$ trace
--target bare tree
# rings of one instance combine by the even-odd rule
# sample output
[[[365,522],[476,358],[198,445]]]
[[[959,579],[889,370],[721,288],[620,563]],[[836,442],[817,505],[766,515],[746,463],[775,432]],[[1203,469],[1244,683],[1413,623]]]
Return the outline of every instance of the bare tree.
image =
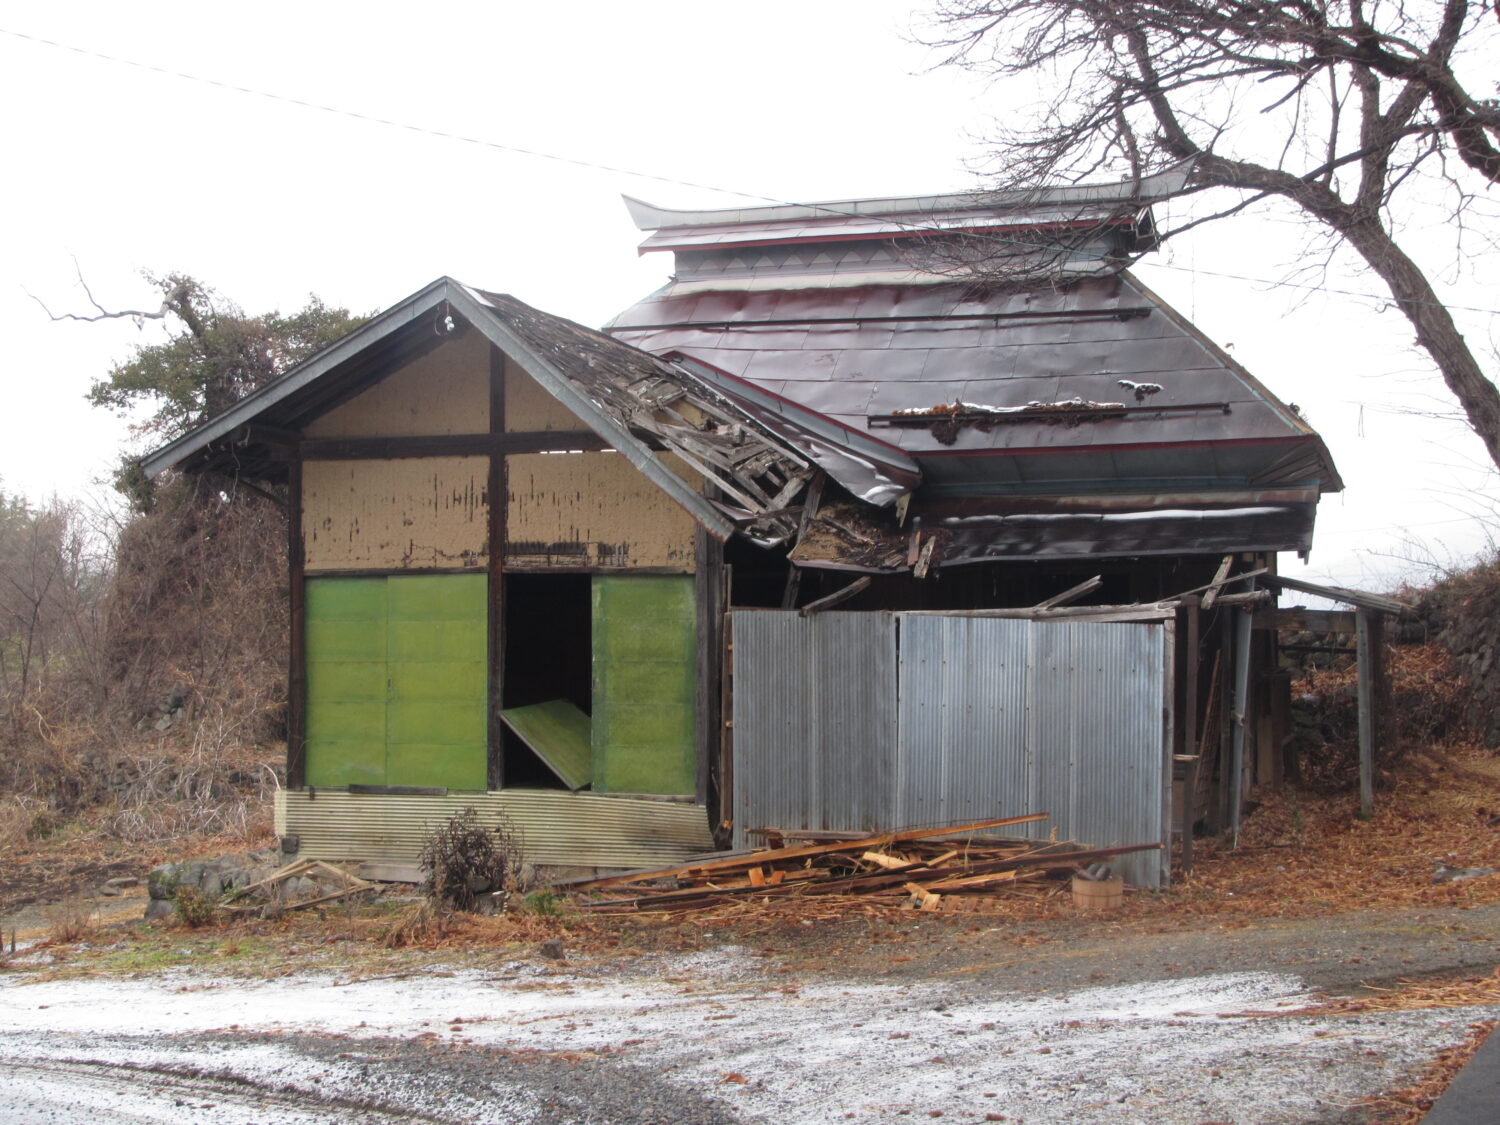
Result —
[[[1231,188],[1234,199],[1163,237],[1277,196],[1290,202],[1357,254],[1387,287],[1496,465],[1500,467],[1500,394],[1422,268],[1398,241],[1397,202],[1437,180],[1456,236],[1473,214],[1476,197],[1500,182],[1500,102],[1469,92],[1476,69],[1491,90],[1500,44],[1496,0],[938,0],[927,42],[943,50],[945,62],[999,77],[1021,77],[1053,91],[1040,118],[1002,131],[999,141],[1000,188],[1019,189],[1116,177],[1135,181],[1187,160],[1191,169],[1185,193]]]

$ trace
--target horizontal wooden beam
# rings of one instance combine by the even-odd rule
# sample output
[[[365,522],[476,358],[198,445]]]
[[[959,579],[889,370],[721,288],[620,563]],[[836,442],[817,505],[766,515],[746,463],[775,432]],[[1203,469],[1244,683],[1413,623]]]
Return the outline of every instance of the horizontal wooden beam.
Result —
[[[377,460],[456,456],[487,456],[493,453],[516,453],[598,451],[609,447],[607,442],[590,430],[514,432],[501,435],[475,434],[362,437],[352,438],[307,438],[300,443],[301,456],[306,460]]]
[[[1252,625],[1253,629],[1352,634],[1356,631],[1356,613],[1344,611],[1324,611],[1293,608],[1267,609],[1256,613]]]

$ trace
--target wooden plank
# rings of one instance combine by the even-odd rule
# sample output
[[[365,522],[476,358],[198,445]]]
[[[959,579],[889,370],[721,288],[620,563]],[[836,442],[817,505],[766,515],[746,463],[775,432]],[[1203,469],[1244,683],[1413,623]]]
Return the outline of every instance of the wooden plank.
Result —
[[[858,594],[870,586],[872,581],[871,577],[866,575],[830,594],[807,604],[799,610],[800,616],[806,617],[840,604]]]
[[[1048,610],[1063,606],[1098,589],[1103,584],[1101,576],[1097,575],[1045,600],[1036,604],[1032,609],[1037,610]]]
[[[1253,620],[1253,629],[1264,630],[1352,634],[1356,631],[1355,613],[1344,611],[1324,611],[1295,608],[1270,608],[1257,611]]]
[[[1412,606],[1398,600],[1366,592],[1308,582],[1278,574],[1266,577],[1266,582],[1273,586],[1292,589],[1367,609],[1390,614],[1399,614],[1412,610]]]
[[[893,844],[984,831],[994,828],[1046,820],[1051,814],[1042,813],[1023,816],[973,822],[942,827],[917,829],[849,839],[836,844],[823,844],[760,850],[719,860],[681,865],[650,872],[611,876],[573,885],[575,889],[594,889],[639,880],[662,878],[691,873],[707,874],[793,859],[879,849]]]
[[[1369,608],[1361,606],[1357,612],[1356,646],[1357,650],[1360,818],[1368,820],[1373,814],[1373,770],[1375,727],[1372,633],[1373,612]]]
[[[487,598],[487,772],[489,789],[498,790],[504,787],[504,726],[501,714],[505,704],[504,684],[506,631],[505,626],[506,595],[504,565],[508,508],[506,501],[508,482],[506,458],[502,452],[491,448],[486,485],[487,522],[486,557],[488,579]],[[489,350],[489,426],[491,438],[503,434],[506,422],[506,355],[492,344]]]
[[[288,466],[287,546],[289,594],[288,687],[286,720],[287,764],[287,786],[299,790],[305,785],[306,769],[305,735],[306,729],[305,553],[303,525],[303,477],[301,460],[293,459]]]
[[[1194,828],[1197,818],[1197,792],[1201,753],[1198,746],[1198,709],[1201,674],[1200,661],[1201,608],[1190,602],[1183,609],[1185,620],[1183,744],[1187,764],[1184,773],[1180,831],[1180,847],[1181,867],[1184,876],[1191,874],[1194,862]]]
[[[568,700],[553,700],[540,703],[502,710],[499,717],[572,792],[588,787],[592,780],[593,753],[591,744],[592,724],[589,716]]]
[[[1221,591],[1223,584],[1228,580],[1228,574],[1233,562],[1233,555],[1225,555],[1222,560],[1215,574],[1201,600],[1201,610],[1208,611],[1213,607]]]

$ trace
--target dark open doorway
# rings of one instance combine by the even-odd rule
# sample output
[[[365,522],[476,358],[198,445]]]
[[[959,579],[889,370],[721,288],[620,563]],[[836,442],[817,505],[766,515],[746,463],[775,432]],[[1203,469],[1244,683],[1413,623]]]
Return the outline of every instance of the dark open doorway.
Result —
[[[505,616],[503,706],[507,709],[564,699],[586,714],[591,710],[592,682],[592,639],[591,580],[588,574],[509,574],[505,575],[501,605]],[[503,745],[503,782],[506,788],[526,787],[561,788],[563,783],[510,728],[505,729]]]

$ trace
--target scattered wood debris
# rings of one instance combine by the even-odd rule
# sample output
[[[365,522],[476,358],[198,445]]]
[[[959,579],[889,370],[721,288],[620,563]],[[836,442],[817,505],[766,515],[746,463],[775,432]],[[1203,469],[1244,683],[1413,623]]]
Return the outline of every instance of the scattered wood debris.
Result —
[[[981,911],[997,893],[1054,881],[1054,875],[1070,876],[1081,867],[1111,857],[1160,847],[1158,843],[1102,848],[994,836],[995,829],[1047,819],[1047,813],[872,835],[763,829],[755,833],[767,839],[767,847],[654,871],[639,871],[572,884],[569,889],[592,895],[580,908],[600,912],[690,911],[728,903],[828,897],[929,911]]]
[[[321,860],[300,860],[284,866],[266,878],[230,892],[219,905],[220,910],[242,914],[257,913],[263,916],[320,905],[378,889],[376,884],[360,878],[334,865]]]

